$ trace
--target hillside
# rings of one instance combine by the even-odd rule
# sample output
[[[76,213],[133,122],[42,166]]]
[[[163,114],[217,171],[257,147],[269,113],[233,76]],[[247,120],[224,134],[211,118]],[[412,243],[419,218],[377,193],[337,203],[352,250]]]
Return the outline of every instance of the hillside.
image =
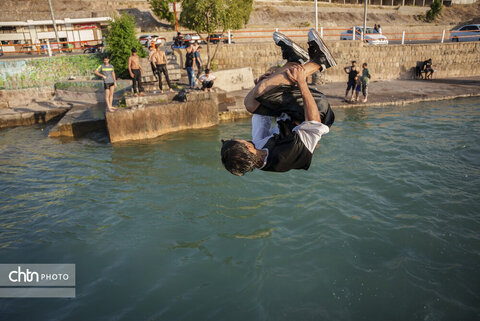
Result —
[[[153,16],[147,0],[78,0],[74,1],[66,0],[52,0],[56,18],[60,19],[68,17],[73,18],[103,16],[125,11],[135,16],[139,28],[143,31],[160,30],[171,30],[167,24],[163,23]],[[445,7],[439,19],[433,23],[425,23],[422,18],[429,7],[416,7],[410,6],[400,7],[382,6],[369,6],[368,15],[368,20],[386,26],[425,26],[432,27],[436,25],[451,27],[467,23],[480,23],[480,2],[468,5],[455,5],[451,7]],[[255,1],[254,6],[247,29],[254,29],[266,27],[277,27],[281,28],[290,27],[309,27],[314,26],[315,21],[313,1],[274,1]],[[363,6],[351,4],[331,4],[319,2],[319,22],[322,27],[343,27],[363,23]],[[29,0],[2,0],[2,9],[0,13],[0,21],[25,20],[40,20],[51,19],[47,1]]]

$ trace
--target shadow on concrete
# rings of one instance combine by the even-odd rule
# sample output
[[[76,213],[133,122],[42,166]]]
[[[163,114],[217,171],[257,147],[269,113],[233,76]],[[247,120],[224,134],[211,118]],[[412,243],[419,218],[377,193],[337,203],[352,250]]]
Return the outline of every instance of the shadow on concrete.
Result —
[[[135,8],[131,9],[125,9],[117,10],[121,13],[127,13],[130,15],[134,16],[135,21],[136,25],[140,27],[143,32],[150,30],[158,29],[169,30],[175,29],[169,24],[163,23],[159,21],[154,17],[150,11],[141,11]]]
[[[436,78],[430,80],[426,80],[433,83],[439,83],[455,85],[477,86],[479,86],[480,88],[480,80],[476,79],[434,79]]]

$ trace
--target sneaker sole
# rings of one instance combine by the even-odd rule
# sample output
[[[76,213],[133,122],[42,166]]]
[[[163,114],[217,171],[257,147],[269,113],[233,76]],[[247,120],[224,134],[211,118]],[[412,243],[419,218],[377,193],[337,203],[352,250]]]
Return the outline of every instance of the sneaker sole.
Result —
[[[309,60],[309,56],[307,51],[306,51],[294,42],[289,38],[283,34],[279,32],[273,32],[273,37],[275,44],[277,44],[281,41],[285,43],[288,46],[292,47],[294,51],[304,58],[305,63]]]
[[[311,29],[309,32],[308,37],[308,41],[315,41],[318,45],[320,50],[324,53],[326,58],[330,65],[330,67],[333,67],[337,65],[336,61],[335,60],[331,54],[329,49],[315,30],[316,29]],[[310,39],[311,37],[312,35],[312,39]]]

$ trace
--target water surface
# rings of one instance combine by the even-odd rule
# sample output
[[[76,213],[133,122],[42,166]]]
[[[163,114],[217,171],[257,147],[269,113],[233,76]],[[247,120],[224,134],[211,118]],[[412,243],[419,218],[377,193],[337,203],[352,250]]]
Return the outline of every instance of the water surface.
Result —
[[[65,142],[47,137],[49,126],[21,127],[0,131],[0,263],[76,263],[76,299],[0,299],[0,320],[473,320],[480,318],[480,111],[478,98],[418,104],[400,107],[336,110],[337,121],[321,142],[309,171],[292,171],[282,174],[257,171],[239,179],[224,170],[219,160],[220,138],[249,138],[250,122],[225,123],[209,129],[171,134],[153,141],[112,146],[102,133],[86,139]]]

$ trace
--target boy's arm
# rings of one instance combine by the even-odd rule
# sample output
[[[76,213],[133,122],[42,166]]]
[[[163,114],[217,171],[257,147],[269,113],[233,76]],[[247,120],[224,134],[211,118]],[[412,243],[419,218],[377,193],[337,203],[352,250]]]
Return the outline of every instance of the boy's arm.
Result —
[[[300,65],[296,65],[291,68],[287,70],[287,75],[290,80],[296,82],[301,92],[304,105],[305,121],[316,121],[321,122],[321,118],[318,109],[317,105],[308,87],[306,80],[306,75],[304,67]]]
[[[117,85],[116,76],[114,71],[112,71],[112,74],[114,82],[114,86],[116,87]]]
[[[132,56],[130,56],[128,60],[128,70],[131,77],[133,78],[134,76],[132,72],[131,66],[132,64]]]
[[[101,66],[99,67],[98,68],[94,70],[94,74],[100,77],[101,78],[105,79],[107,77],[99,72],[99,71],[101,67]]]

